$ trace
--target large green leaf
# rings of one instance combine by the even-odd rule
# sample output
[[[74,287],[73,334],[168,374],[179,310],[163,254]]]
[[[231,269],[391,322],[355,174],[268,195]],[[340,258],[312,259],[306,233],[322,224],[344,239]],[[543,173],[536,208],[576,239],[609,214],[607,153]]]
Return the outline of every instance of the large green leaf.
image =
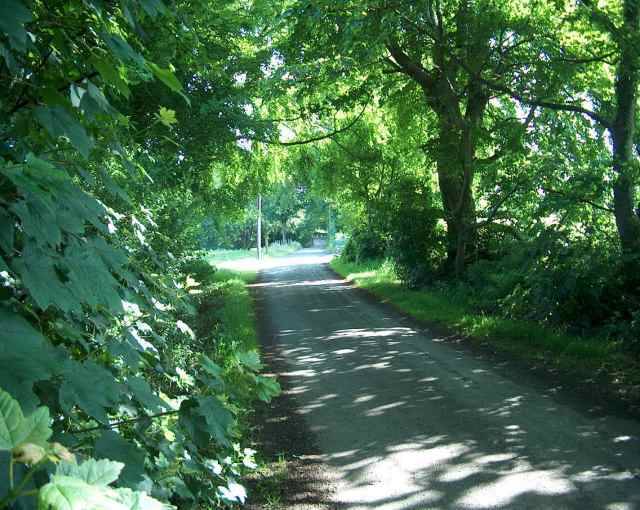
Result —
[[[74,147],[87,159],[94,144],[93,140],[89,137],[84,128],[66,109],[60,106],[52,107],[36,107],[34,114],[39,123],[44,127],[52,138],[57,138],[61,136],[67,137]]]
[[[134,491],[125,488],[117,489],[117,494],[118,500],[126,505],[131,510],[166,510],[173,508],[155,499],[140,491]]]
[[[166,13],[166,8],[161,0],[139,0],[143,8],[151,17],[155,17],[160,14]]]
[[[152,62],[147,62],[148,67],[156,78],[162,82],[174,92],[178,92],[188,105],[191,105],[189,98],[184,94],[182,85],[175,75],[171,68],[167,69],[164,69]]]
[[[27,39],[28,35],[24,25],[33,19],[31,12],[28,10],[20,0],[2,0],[0,3],[0,31],[4,32],[8,36],[11,43],[14,48],[23,52],[26,48]]]
[[[11,395],[0,388],[0,450],[11,450],[24,443],[32,443],[41,446],[45,446],[47,440],[52,434],[48,409],[43,407],[38,409],[28,417],[25,417],[19,404]]]
[[[62,232],[59,226],[55,220],[56,217],[54,205],[44,197],[37,198],[30,196],[25,200],[20,200],[11,205],[11,209],[20,219],[24,231],[28,233],[30,239],[40,245],[48,244],[53,247],[59,245],[62,241]],[[81,220],[77,223],[81,226]]]
[[[257,376],[255,377],[256,387],[256,391],[259,399],[267,403],[271,401],[273,397],[277,396],[281,393],[281,389],[280,385],[276,379],[272,377]]]
[[[131,63],[135,64],[142,69],[145,65],[145,61],[144,57],[134,50],[120,35],[104,33],[100,35],[115,57],[116,57],[124,63]]]
[[[26,436],[23,440],[24,443],[32,443],[44,447],[52,434],[51,423],[51,419],[49,413],[49,409],[46,407],[40,407],[28,417],[24,420],[24,428],[28,431]]]
[[[27,436],[23,426],[24,418],[21,408],[17,401],[10,396],[7,392],[0,390],[0,450],[11,450],[21,443],[23,439]]]
[[[95,455],[99,457],[107,458],[124,463],[125,466],[120,477],[119,484],[126,487],[135,488],[142,481],[144,473],[145,452],[139,448],[132,442],[125,439],[120,435],[113,431],[105,431],[95,444]]]
[[[62,281],[56,266],[60,267],[60,257],[53,251],[45,250],[29,239],[24,248],[22,257],[15,262],[15,267],[24,285],[36,303],[42,310],[46,310],[50,305],[54,305],[61,310],[67,312],[80,310],[80,305],[75,297],[71,294],[70,290]]]
[[[126,81],[121,74],[120,71],[121,66],[116,65],[116,63],[110,59],[103,58],[96,55],[91,60],[91,62],[96,69],[100,74],[104,82],[114,87],[119,93],[127,98],[130,96],[130,91]]]
[[[257,372],[262,368],[258,352],[252,350],[252,351],[241,352],[236,355],[240,363],[251,370]]]
[[[119,285],[101,258],[97,257],[94,248],[95,244],[85,242],[83,243],[73,243],[67,250],[63,261],[67,272],[68,281],[66,285],[77,300],[94,307],[99,305],[103,306],[112,313],[119,313],[123,311],[120,296],[118,292]]]
[[[133,491],[127,488],[114,488],[109,485],[116,481],[124,465],[122,463],[104,459],[99,460],[90,459],[79,465],[71,463],[61,463],[48,483],[40,489],[38,499],[38,509],[43,510],[163,510],[172,508],[139,491]]]
[[[122,463],[106,459],[102,459],[98,460],[91,458],[79,465],[72,462],[63,462],[58,465],[56,472],[56,476],[68,476],[77,478],[91,485],[100,485],[107,486],[117,480],[124,466]]]
[[[60,389],[60,404],[67,413],[73,406],[77,405],[89,415],[104,423],[107,419],[107,410],[115,407],[122,398],[122,387],[116,381],[112,373],[101,366],[92,361],[81,363],[69,359],[65,364],[63,372],[64,381]]]
[[[38,510],[129,510],[125,503],[120,502],[116,491],[112,488],[99,485],[91,485],[80,479],[70,476],[57,475],[52,477],[50,481],[40,489],[38,496]]]
[[[148,382],[144,378],[132,376],[127,379],[127,384],[134,398],[147,409],[153,412],[160,412],[169,408],[168,404],[159,397],[152,389]]]
[[[65,354],[61,348],[55,348],[30,324],[13,310],[0,306],[0,323],[2,327],[0,334],[0,386],[16,398],[26,412],[31,412],[40,401],[33,392],[33,384],[37,381],[48,380],[60,371]]]
[[[205,419],[207,426],[208,433],[219,443],[225,445],[229,444],[231,428],[234,422],[233,416],[224,406],[220,400],[212,396],[200,397],[196,399],[198,403],[198,413]]]

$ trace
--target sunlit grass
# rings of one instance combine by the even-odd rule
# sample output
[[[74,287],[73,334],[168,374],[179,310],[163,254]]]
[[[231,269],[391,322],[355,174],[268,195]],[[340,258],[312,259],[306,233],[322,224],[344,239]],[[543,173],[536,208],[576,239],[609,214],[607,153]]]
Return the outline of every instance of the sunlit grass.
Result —
[[[253,248],[246,250],[239,249],[227,250],[222,249],[216,250],[209,250],[204,258],[210,263],[214,265],[221,262],[233,261],[245,259],[257,259],[257,249]],[[284,244],[280,243],[275,243],[269,246],[269,248],[264,250],[264,256],[268,258],[273,257],[279,257],[288,255],[297,251],[302,247],[298,242],[292,242]]]
[[[216,272],[213,278],[212,286],[215,290],[218,297],[217,301],[219,305],[213,312],[218,320],[220,333],[237,344],[241,350],[259,349],[256,331],[256,322],[252,298],[247,287],[248,283],[254,282],[258,274],[254,271],[235,271],[223,269]]]
[[[605,339],[570,335],[532,321],[516,320],[479,313],[456,292],[448,293],[446,288],[440,288],[413,290],[403,286],[394,273],[391,264],[383,261],[371,261],[360,264],[346,263],[338,258],[331,261],[331,267],[344,277],[419,320],[446,327],[474,341],[489,344],[501,351],[508,352],[522,358],[552,360],[555,364],[570,367],[579,366],[597,368],[620,356],[618,345]]]

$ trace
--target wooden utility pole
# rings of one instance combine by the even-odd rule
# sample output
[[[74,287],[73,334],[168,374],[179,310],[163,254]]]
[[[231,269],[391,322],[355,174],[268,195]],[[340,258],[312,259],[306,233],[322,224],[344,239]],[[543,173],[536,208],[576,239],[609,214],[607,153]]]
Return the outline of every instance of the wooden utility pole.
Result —
[[[260,193],[257,200],[258,209],[257,220],[257,252],[258,260],[262,260],[262,199]]]

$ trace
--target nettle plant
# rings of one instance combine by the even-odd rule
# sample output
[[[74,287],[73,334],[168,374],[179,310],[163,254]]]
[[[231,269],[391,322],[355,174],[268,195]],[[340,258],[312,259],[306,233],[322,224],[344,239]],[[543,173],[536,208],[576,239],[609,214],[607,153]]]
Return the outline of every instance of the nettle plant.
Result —
[[[162,16],[165,25],[177,22],[159,0],[77,1],[1,0],[0,11],[0,241],[0,508],[107,509],[160,508],[168,504],[187,508],[242,503],[246,495],[239,481],[246,471],[254,468],[253,450],[241,447],[240,416],[251,398],[269,399],[278,392],[277,382],[258,374],[261,366],[256,353],[225,351],[224,360],[205,353],[176,356],[216,342],[215,338],[197,338],[188,324],[194,320],[197,282],[182,273],[174,256],[154,251],[152,239],[168,235],[154,228],[153,212],[127,198],[126,183],[152,183],[140,162],[149,150],[144,143],[133,143],[129,121],[112,104],[126,105],[131,85],[156,78],[187,99],[172,71],[154,64],[145,54],[139,22]],[[159,107],[154,123],[170,132],[177,119],[170,109]]]

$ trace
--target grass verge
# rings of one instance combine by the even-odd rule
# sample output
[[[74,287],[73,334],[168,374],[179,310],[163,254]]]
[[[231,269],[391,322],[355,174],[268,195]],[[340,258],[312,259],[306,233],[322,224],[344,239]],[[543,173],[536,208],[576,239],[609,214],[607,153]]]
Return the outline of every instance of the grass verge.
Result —
[[[562,372],[604,383],[603,391],[615,394],[631,404],[637,412],[640,402],[640,367],[637,361],[620,349],[619,344],[605,339],[570,335],[531,321],[516,320],[479,313],[456,292],[447,292],[446,288],[412,290],[402,285],[395,275],[391,265],[383,261],[371,261],[358,264],[345,262],[336,257],[330,265],[336,272],[379,298],[420,321],[445,328],[454,333],[465,336],[472,342],[484,344],[522,360],[541,362]]]

